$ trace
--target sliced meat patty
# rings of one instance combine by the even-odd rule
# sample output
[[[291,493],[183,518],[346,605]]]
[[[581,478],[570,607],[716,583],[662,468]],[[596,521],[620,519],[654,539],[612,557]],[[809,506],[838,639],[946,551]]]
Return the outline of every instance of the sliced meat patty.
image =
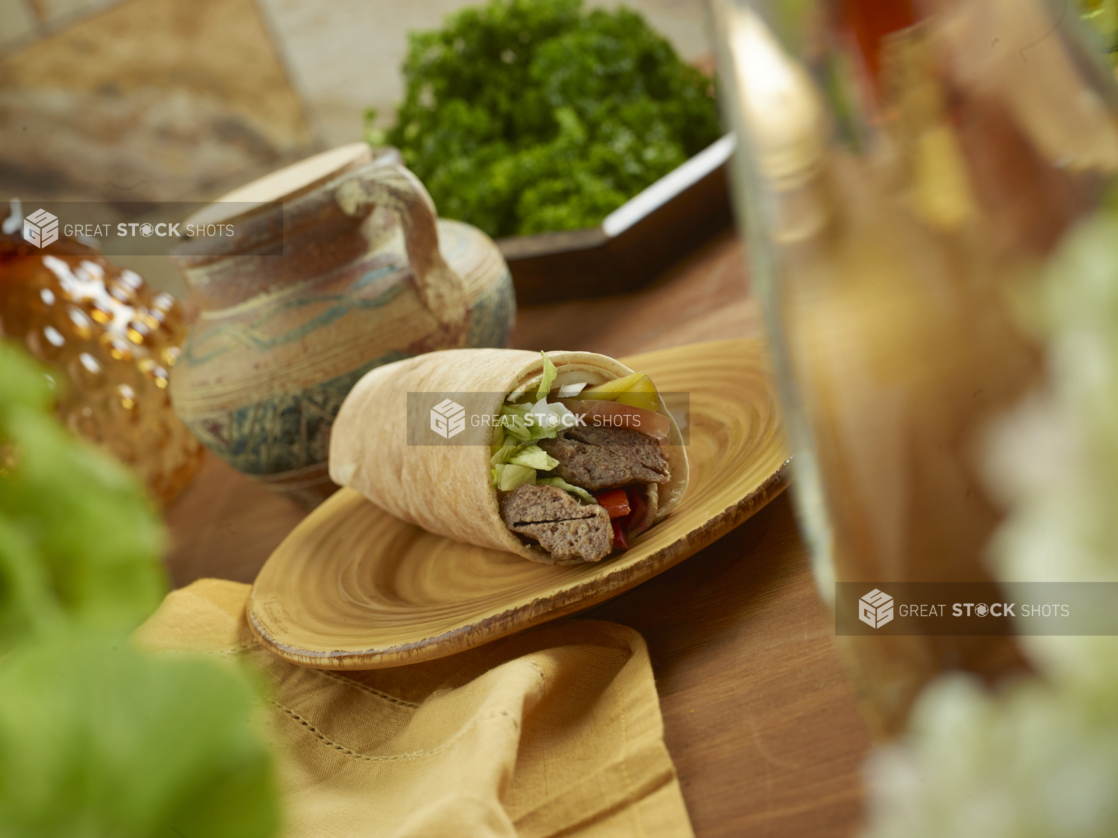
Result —
[[[574,561],[599,561],[611,552],[613,545],[612,528],[608,514],[603,507],[595,505],[582,505],[567,492],[555,487],[526,484],[518,487],[499,502],[502,518],[511,531],[525,535],[538,541],[557,563],[568,563]]]
[[[591,491],[615,488],[634,483],[666,483],[669,479],[669,467],[663,445],[655,439],[627,428],[588,427],[565,430],[556,439],[542,440],[537,444],[560,463],[553,472],[569,482]]]

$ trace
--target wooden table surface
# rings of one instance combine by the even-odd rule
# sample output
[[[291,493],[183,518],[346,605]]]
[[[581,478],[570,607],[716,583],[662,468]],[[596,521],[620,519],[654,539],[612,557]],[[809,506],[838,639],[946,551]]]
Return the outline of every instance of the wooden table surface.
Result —
[[[722,836],[850,836],[857,832],[863,791],[858,771],[870,745],[868,730],[856,712],[852,692],[841,671],[830,618],[818,596],[786,493],[724,538],[674,568],[585,614],[637,628],[648,642],[664,717],[666,742],[674,760],[697,837]],[[520,309],[513,345],[531,349],[578,348],[618,356],[694,342],[757,335],[760,327],[756,301],[749,295],[740,243],[727,232],[671,270],[654,285],[635,295]],[[176,587],[206,576],[251,582],[272,550],[306,513],[210,456],[199,475],[166,513],[174,542],[166,560]]]

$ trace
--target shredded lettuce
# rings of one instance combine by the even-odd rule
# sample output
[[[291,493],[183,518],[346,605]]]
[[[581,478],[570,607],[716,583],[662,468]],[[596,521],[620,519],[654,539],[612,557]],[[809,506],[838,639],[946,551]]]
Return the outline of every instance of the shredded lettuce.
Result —
[[[500,424],[492,439],[490,462],[494,484],[500,491],[511,491],[524,483],[552,485],[567,491],[589,503],[596,502],[589,493],[556,477],[540,478],[537,472],[549,472],[559,465],[559,461],[551,457],[536,443],[543,439],[553,439],[565,428],[573,426],[573,413],[562,403],[548,403],[547,396],[557,376],[556,367],[545,353],[541,353],[544,361],[544,370],[535,403],[503,404],[500,413]]]
[[[563,429],[562,425],[561,414],[550,410],[556,406],[562,408],[562,405],[549,405],[545,397],[534,404],[525,419],[529,426],[532,437],[540,439],[545,438],[554,438]]]
[[[533,434],[539,438],[553,438],[560,432],[569,427],[573,427],[573,413],[562,403],[548,403],[545,396],[532,406],[529,413],[533,427]]]
[[[561,478],[557,477],[550,477],[536,479],[537,484],[551,486],[562,489],[576,496],[587,503],[593,504],[597,502],[593,496],[586,490],[569,483]]]
[[[510,458],[520,446],[514,443],[512,444],[501,444],[499,448],[493,453],[490,459],[490,464],[494,466],[507,464]]]
[[[505,430],[504,444],[510,444],[510,441],[515,442],[527,442],[532,439],[532,435],[531,430],[522,416],[515,414],[506,414],[502,410],[502,424]]]
[[[492,452],[494,453],[504,445],[505,432],[503,427],[499,424],[494,424],[492,430],[490,442]]]
[[[533,404],[503,405],[500,412],[500,424],[504,431],[503,439],[493,441],[498,448],[509,444],[532,443],[542,439],[554,439],[562,429],[572,426],[571,411],[560,403],[549,404],[545,397]]]
[[[539,446],[534,444],[524,447],[509,458],[508,462],[515,465],[526,466],[541,471],[552,471],[560,462],[551,457]]]
[[[557,376],[557,369],[545,352],[541,351],[541,355],[543,360],[543,369],[542,378],[537,393],[537,399],[545,399],[551,388]]]
[[[501,491],[509,492],[521,485],[528,483],[536,484],[536,470],[530,467],[517,465],[505,464],[495,466],[492,473],[495,485]]]

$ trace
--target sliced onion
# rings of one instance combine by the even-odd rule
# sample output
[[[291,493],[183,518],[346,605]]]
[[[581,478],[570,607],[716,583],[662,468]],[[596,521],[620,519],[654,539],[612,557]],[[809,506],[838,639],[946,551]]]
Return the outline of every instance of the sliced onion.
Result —
[[[558,393],[558,399],[564,399],[573,398],[577,396],[588,386],[587,382],[579,382],[560,386]]]

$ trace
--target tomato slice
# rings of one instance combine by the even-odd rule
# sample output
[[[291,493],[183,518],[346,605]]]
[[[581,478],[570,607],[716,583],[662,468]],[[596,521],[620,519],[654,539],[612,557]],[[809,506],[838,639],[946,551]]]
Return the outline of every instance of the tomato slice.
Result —
[[[573,414],[586,416],[588,426],[629,428],[658,440],[666,439],[671,426],[670,418],[653,411],[615,401],[567,399],[561,401]]]
[[[648,515],[649,510],[642,486],[633,486],[626,490],[631,511],[628,521],[629,536],[636,536],[645,531],[649,526]]]
[[[616,519],[611,521],[614,538],[614,548],[618,550],[624,551],[629,549],[629,545],[625,531],[621,519]]]
[[[614,490],[606,491],[596,494],[595,497],[600,505],[607,510],[610,518],[613,519],[629,514],[630,510],[630,506],[628,497],[624,489],[616,489]]]

